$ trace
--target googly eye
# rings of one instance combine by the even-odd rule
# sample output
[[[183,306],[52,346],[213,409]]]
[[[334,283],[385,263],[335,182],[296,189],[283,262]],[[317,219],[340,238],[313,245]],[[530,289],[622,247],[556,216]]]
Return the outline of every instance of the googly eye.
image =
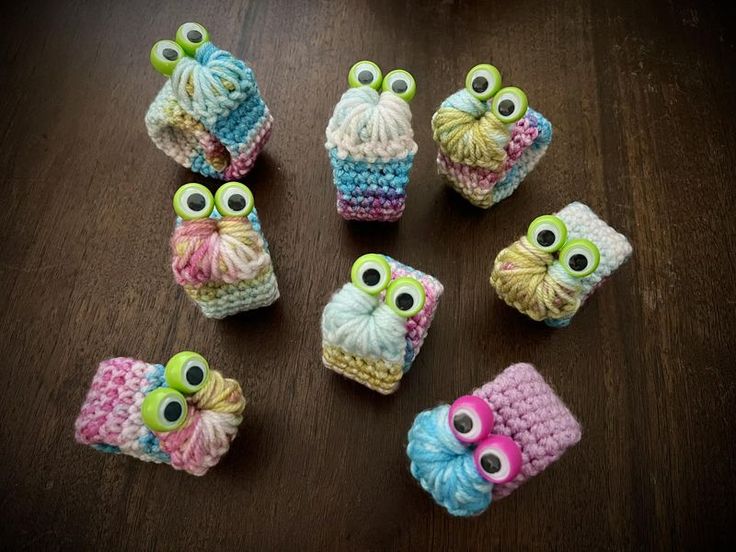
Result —
[[[206,28],[198,23],[192,22],[188,22],[181,25],[178,29],[176,35],[176,41],[189,56],[194,56],[198,48],[203,44],[209,41],[209,34]]]
[[[507,87],[500,90],[493,98],[491,106],[491,110],[495,117],[505,124],[509,124],[518,121],[527,113],[528,103],[526,95],[521,89],[514,87]]]
[[[150,52],[150,59],[151,63],[156,70],[166,76],[170,76],[173,72],[180,59],[184,57],[185,53],[181,46],[175,42],[170,40],[162,40],[155,43]]]
[[[480,398],[472,395],[465,395],[455,400],[451,406],[448,415],[448,420],[450,429],[456,438],[463,443],[474,443],[485,439],[492,432],[494,419],[492,411],[489,405]]]
[[[384,256],[377,254],[365,254],[357,259],[354,263],[351,270],[351,280],[354,285],[363,291],[372,295],[376,295],[383,291],[389,284],[391,277],[391,268]]]
[[[385,303],[395,312],[400,316],[407,318],[414,316],[420,312],[424,306],[426,297],[424,288],[420,282],[413,278],[409,277],[401,277],[391,282],[387,290]]]
[[[209,366],[207,360],[201,355],[195,352],[186,351],[182,351],[173,356],[167,363],[165,369],[165,378],[168,385],[184,394],[193,394],[200,390],[206,383],[209,376]]]
[[[600,253],[596,245],[592,242],[586,239],[574,239],[567,242],[560,251],[559,256],[559,261],[564,269],[571,275],[578,278],[586,277],[593,273],[598,267],[600,260]]]
[[[380,68],[374,63],[370,61],[365,60],[358,62],[351,67],[348,76],[348,82],[351,88],[363,86],[368,86],[376,90],[380,89],[383,78]]]
[[[180,392],[174,389],[166,387],[162,387],[154,390],[147,394],[144,399],[141,408],[141,413],[144,424],[153,431],[160,432],[168,432],[173,431],[181,427],[185,422],[187,415],[187,405],[186,400]]]
[[[492,435],[477,445],[473,455],[475,466],[479,474],[486,480],[495,484],[501,484],[513,480],[521,470],[522,462],[521,452],[517,444],[509,437],[502,435]]]
[[[176,214],[184,220],[191,220],[208,218],[212,212],[214,207],[214,200],[210,191],[202,185],[197,183],[188,183],[178,189],[174,196],[173,203]]]
[[[392,92],[407,102],[410,102],[413,98],[416,92],[416,84],[412,75],[404,70],[399,69],[389,72],[384,78],[382,84],[382,90]]]
[[[551,253],[560,249],[567,240],[567,229],[563,221],[554,215],[543,215],[533,220],[528,228],[527,235],[528,241],[535,247],[545,252]]]
[[[465,86],[467,91],[481,101],[487,101],[502,87],[502,78],[498,69],[492,65],[488,64],[479,64],[472,68],[466,75]]]
[[[229,182],[222,185],[217,191],[214,199],[215,205],[219,213],[224,216],[248,216],[252,211],[254,207],[254,196],[248,187],[238,182]]]

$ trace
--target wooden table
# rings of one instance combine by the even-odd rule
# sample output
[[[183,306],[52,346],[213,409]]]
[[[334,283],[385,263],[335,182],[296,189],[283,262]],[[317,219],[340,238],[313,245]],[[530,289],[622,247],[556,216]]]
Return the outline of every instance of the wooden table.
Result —
[[[736,72],[732,18],[717,7],[696,2],[461,2],[282,2],[116,2],[18,3],[5,11],[0,37],[2,216],[0,223],[0,343],[1,543],[27,548],[108,549],[388,550],[393,549],[683,549],[734,544],[735,317],[734,86]],[[142,117],[163,80],[148,64],[149,47],[188,19],[206,23],[215,43],[249,60],[276,121],[272,141],[245,182],[252,187],[272,250],[283,298],[274,307],[216,322],[204,319],[174,283],[169,266],[172,194],[180,184],[198,179],[156,150],[147,136]],[[533,362],[582,421],[584,439],[552,468],[477,519],[450,518],[410,477],[405,449],[408,430],[416,413],[471,390],[517,360]],[[203,478],[82,447],[73,441],[73,423],[98,361],[121,354],[160,363],[184,347],[200,351],[219,369],[241,381],[250,402],[238,437],[222,463]],[[424,348],[396,394],[385,398],[321,368],[319,316],[331,293],[348,280],[351,261],[367,251],[385,252],[437,276],[447,288]],[[418,148],[405,216],[394,225],[347,224],[337,216],[323,132],[353,62],[364,57],[413,72],[420,89],[411,105]],[[429,119],[441,100],[462,85],[469,66],[490,60],[553,122],[555,135],[547,155],[511,198],[485,212],[473,207],[443,185],[436,171]],[[497,299],[487,280],[495,253],[519,236],[535,216],[556,210],[573,200],[584,201],[632,240],[635,255],[580,311],[568,329],[553,330],[524,318]]]

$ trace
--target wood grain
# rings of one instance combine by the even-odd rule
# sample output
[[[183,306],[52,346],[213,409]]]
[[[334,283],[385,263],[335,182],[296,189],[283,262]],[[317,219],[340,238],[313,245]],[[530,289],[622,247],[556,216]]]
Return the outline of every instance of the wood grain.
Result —
[[[154,3],[136,2],[23,2],[4,9],[0,48],[0,161],[2,201],[0,260],[0,542],[9,548],[58,549],[438,550],[453,549],[710,549],[735,544],[736,472],[734,437],[736,262],[734,92],[736,65],[733,15],[714,3],[690,1],[532,2],[251,1]],[[283,298],[273,307],[220,322],[203,319],[174,284],[168,264],[172,193],[193,176],[154,149],[143,126],[144,112],[162,82],[147,62],[149,46],[188,19],[204,22],[218,45],[250,60],[276,121],[272,140],[247,181],[253,189],[273,254]],[[473,389],[514,361],[533,361],[584,424],[584,439],[555,466],[477,519],[451,519],[415,483],[407,471],[406,432],[418,411]],[[120,354],[158,362],[184,347],[200,351],[219,369],[241,381],[250,401],[238,439],[218,467],[203,479],[126,458],[103,455],[73,443],[73,422],[98,360]],[[319,316],[330,293],[346,281],[352,260],[366,251],[383,251],[437,276],[447,287],[426,344],[396,395],[383,398],[320,367]],[[330,169],[323,146],[324,129],[352,62],[363,57],[412,71],[420,87],[412,106],[418,148],[405,216],[395,225],[346,224],[335,213]],[[506,82],[523,87],[533,106],[552,120],[556,133],[546,157],[510,199],[484,213],[445,188],[436,174],[429,120],[439,101],[461,86],[468,67],[488,59],[500,67]],[[635,256],[590,300],[568,329],[555,331],[536,324],[502,305],[487,282],[493,257],[537,215],[557,210],[572,200],[582,200],[633,241]]]

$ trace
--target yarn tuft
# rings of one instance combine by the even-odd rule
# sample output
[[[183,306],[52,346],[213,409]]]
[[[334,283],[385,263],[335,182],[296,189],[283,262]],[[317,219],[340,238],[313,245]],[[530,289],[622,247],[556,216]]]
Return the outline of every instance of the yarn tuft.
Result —
[[[478,474],[473,461],[473,449],[461,443],[451,432],[448,423],[449,405],[442,405],[433,409],[422,412],[417,416],[409,433],[409,441],[407,452],[411,462],[410,471],[424,489],[431,494],[435,501],[447,509],[453,516],[470,516],[479,514],[491,504],[493,484],[485,480]]]
[[[535,320],[571,318],[581,305],[579,284],[556,263],[552,254],[543,252],[529,243],[526,237],[522,237],[499,253],[495,260],[490,282],[506,303]]]
[[[504,165],[507,155],[505,148],[510,141],[510,132],[507,126],[498,119],[490,112],[488,104],[477,99],[465,90],[461,90],[446,100],[432,118],[433,137],[447,157],[456,163],[475,166],[496,171]]]

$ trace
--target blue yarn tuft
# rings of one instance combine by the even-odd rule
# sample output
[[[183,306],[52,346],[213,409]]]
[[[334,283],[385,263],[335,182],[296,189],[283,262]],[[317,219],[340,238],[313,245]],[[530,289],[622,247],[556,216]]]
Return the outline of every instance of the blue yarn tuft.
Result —
[[[491,493],[493,485],[485,480],[478,474],[473,461],[473,448],[465,446],[455,438],[448,425],[449,405],[442,405],[433,409],[422,412],[416,417],[408,436],[407,453],[411,461],[411,473],[424,489],[431,494],[435,501],[456,516],[473,516],[481,513],[490,505],[492,498]]]

